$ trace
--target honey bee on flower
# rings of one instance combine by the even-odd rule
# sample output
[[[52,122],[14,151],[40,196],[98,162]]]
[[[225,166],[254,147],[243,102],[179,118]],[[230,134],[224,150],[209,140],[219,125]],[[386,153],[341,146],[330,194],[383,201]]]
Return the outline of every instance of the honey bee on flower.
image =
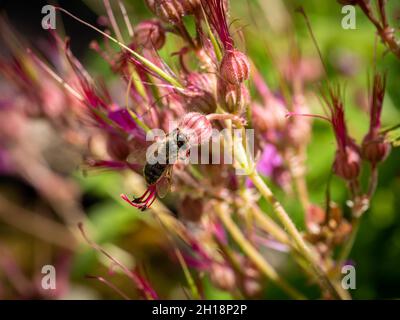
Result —
[[[212,126],[208,117],[199,113],[192,112],[182,118],[177,127],[161,139],[148,148],[146,160],[143,170],[143,175],[148,187],[144,194],[140,197],[130,200],[126,195],[122,195],[123,199],[133,206],[143,211],[150,207],[155,200],[157,195],[163,197],[170,188],[173,168],[177,162],[187,160],[190,154],[190,148],[201,144],[208,141],[212,134]],[[150,152],[152,155],[148,156]]]

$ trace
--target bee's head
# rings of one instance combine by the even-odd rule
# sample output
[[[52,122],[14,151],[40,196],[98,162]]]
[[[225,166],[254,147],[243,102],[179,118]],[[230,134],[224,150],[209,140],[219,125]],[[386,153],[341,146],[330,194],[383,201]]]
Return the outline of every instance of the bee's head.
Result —
[[[172,141],[171,141],[173,144],[170,151],[172,151],[174,157],[177,157],[177,160],[186,160],[190,149],[189,140],[185,134],[178,128],[177,127],[172,134]],[[170,159],[172,158],[170,155]]]
[[[189,147],[188,143],[188,139],[187,138],[178,128],[175,133],[176,144],[179,150],[180,149],[185,149]]]

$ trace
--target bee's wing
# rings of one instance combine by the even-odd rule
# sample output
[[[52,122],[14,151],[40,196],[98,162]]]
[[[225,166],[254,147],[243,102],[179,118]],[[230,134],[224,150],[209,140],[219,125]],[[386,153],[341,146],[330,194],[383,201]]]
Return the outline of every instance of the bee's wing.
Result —
[[[171,188],[172,176],[172,172],[173,166],[171,165],[172,166],[168,166],[165,173],[158,183],[157,184],[157,193],[160,198],[163,198],[170,192]]]
[[[130,154],[128,155],[127,160],[128,163],[134,165],[134,164],[142,166],[144,166],[146,162],[146,154],[151,144],[147,142],[145,143],[138,143],[132,146],[132,150]]]

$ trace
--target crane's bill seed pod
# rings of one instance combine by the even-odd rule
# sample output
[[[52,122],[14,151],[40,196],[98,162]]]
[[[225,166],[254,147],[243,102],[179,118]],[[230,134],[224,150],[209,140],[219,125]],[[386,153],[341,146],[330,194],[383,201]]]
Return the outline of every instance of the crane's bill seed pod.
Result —
[[[360,172],[361,162],[361,158],[359,152],[354,148],[347,145],[345,149],[339,149],[336,153],[334,164],[333,168],[336,175],[337,175],[345,180],[350,181],[355,180],[359,176]]]
[[[206,142],[211,138],[212,134],[212,126],[210,122],[205,115],[196,112],[192,112],[184,116],[180,122],[178,127],[181,131],[188,138],[190,145],[199,145]]]
[[[240,84],[249,78],[250,70],[250,63],[248,57],[243,53],[235,49],[227,51],[224,56],[221,62],[220,69],[221,76],[224,80],[233,85],[238,85]]]

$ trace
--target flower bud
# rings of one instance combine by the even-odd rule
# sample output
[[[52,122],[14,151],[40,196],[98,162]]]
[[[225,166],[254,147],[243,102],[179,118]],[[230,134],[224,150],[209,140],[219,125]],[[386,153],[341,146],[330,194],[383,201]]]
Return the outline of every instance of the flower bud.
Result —
[[[363,158],[368,161],[375,165],[380,162],[384,161],[390,152],[391,148],[390,144],[384,141],[384,136],[375,136],[372,134],[367,134],[363,141],[361,150]]]
[[[240,84],[249,78],[250,70],[250,64],[248,59],[246,55],[238,50],[234,49],[226,52],[221,62],[220,69],[221,76],[224,80],[233,85],[238,85]]]
[[[134,36],[134,40],[135,44],[144,48],[149,49],[153,48],[157,50],[161,49],[164,45],[166,39],[165,32],[160,22],[154,19],[150,20],[144,21],[137,25],[135,29]]]
[[[236,277],[234,272],[230,267],[220,264],[216,263],[211,266],[210,271],[210,279],[215,286],[223,290],[230,291],[234,289],[236,285]]]
[[[262,286],[259,279],[248,278],[244,280],[243,287],[244,292],[247,298],[255,298],[259,297],[262,292],[263,287]]]
[[[212,135],[212,127],[211,123],[205,115],[199,113],[193,112],[184,116],[180,122],[178,127],[181,131],[189,140],[189,145],[199,145],[205,142],[209,141]]]
[[[345,149],[339,149],[336,153],[333,169],[334,168],[334,173],[346,180],[350,181],[355,179],[359,176],[360,170],[361,161],[359,152],[354,148],[356,147],[346,146]]]

